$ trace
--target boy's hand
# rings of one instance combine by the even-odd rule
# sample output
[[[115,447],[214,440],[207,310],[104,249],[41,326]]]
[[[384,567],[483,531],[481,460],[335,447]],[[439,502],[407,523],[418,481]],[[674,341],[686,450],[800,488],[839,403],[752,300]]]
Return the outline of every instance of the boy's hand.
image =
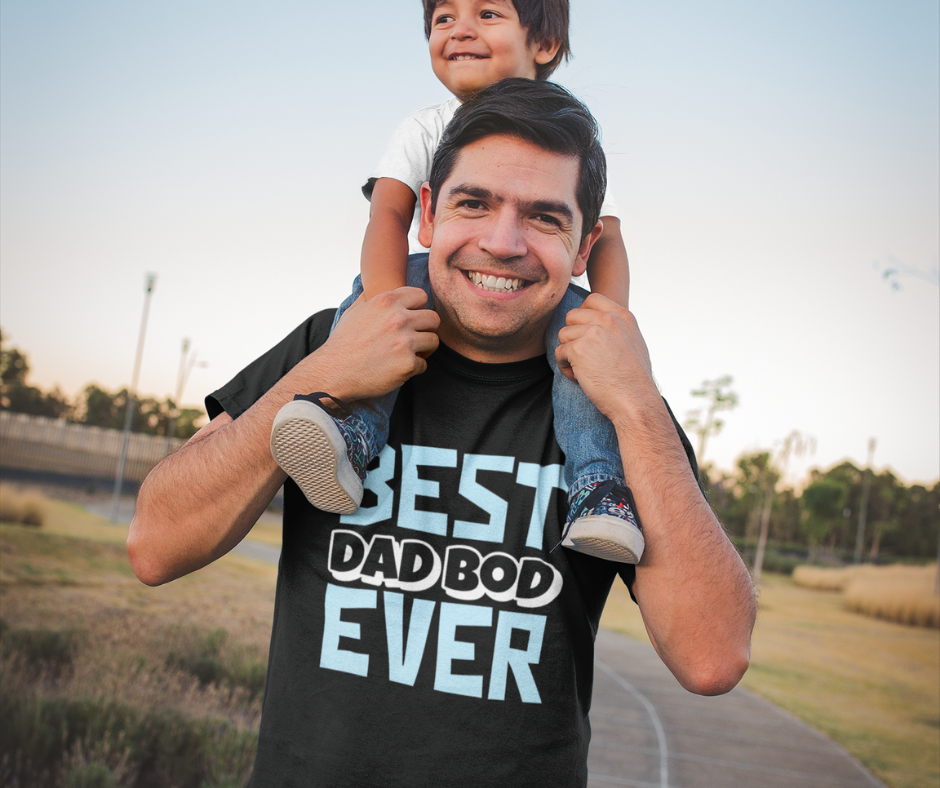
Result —
[[[314,353],[318,364],[330,370],[330,393],[350,401],[382,395],[397,388],[414,375],[424,372],[427,367],[426,359],[438,346],[439,315],[426,307],[428,295],[420,288],[404,287],[375,296],[367,302],[361,298],[346,311],[326,343]]]
[[[624,414],[629,402],[645,395],[660,397],[653,381],[648,349],[631,312],[599,294],[594,293],[588,296],[580,308],[571,310],[566,317],[566,325],[559,333],[560,343],[555,352],[560,371],[570,379],[578,382],[594,404],[603,414],[616,423]]]

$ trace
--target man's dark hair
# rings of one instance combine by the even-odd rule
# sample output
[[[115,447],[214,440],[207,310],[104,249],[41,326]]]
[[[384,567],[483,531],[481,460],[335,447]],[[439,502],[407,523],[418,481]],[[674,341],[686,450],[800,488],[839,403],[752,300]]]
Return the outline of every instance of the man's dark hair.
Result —
[[[582,240],[592,230],[598,219],[606,190],[606,159],[600,144],[597,123],[587,108],[564,88],[553,83],[511,77],[489,86],[472,97],[459,107],[446,129],[434,156],[430,173],[431,205],[435,211],[440,189],[451,173],[461,148],[490,135],[507,135],[532,143],[550,152],[579,158],[579,170],[576,197],[582,216]]]
[[[560,47],[553,59],[548,64],[536,64],[536,79],[545,81],[562,62],[570,57],[569,28],[569,0],[510,0],[518,15],[522,26],[527,31],[527,44],[538,43],[546,47],[556,42]],[[423,0],[426,39],[430,37],[434,12],[443,0]]]

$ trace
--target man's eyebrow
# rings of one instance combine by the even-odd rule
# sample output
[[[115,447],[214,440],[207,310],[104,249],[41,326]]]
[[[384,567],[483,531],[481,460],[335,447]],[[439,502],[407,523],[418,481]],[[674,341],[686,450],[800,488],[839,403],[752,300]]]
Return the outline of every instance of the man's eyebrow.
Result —
[[[492,199],[494,195],[487,189],[469,184],[457,184],[449,190],[448,197],[455,197],[464,196],[476,199],[485,200]]]
[[[532,212],[554,214],[570,222],[574,220],[574,212],[570,205],[563,201],[540,200],[532,201],[519,201],[520,208]],[[489,189],[464,183],[456,185],[449,190],[448,197],[468,197],[474,199],[503,202],[504,198],[494,195]]]

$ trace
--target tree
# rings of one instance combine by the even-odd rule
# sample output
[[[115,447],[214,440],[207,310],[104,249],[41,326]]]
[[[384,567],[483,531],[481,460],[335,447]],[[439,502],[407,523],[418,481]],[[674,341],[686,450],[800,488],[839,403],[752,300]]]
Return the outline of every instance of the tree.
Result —
[[[848,489],[844,483],[827,477],[821,477],[804,489],[801,499],[803,508],[802,526],[810,545],[810,560],[814,559],[819,544],[843,518]]]
[[[761,515],[761,523],[753,569],[753,579],[756,584],[760,583],[764,556],[769,533],[770,518],[776,493],[776,487],[778,480],[784,476],[791,454],[801,455],[815,450],[815,440],[802,435],[794,429],[783,441],[775,456],[777,468],[770,462],[766,462],[766,471],[763,476],[764,486],[764,503]]]
[[[48,393],[42,392],[39,388],[28,385],[27,380],[30,369],[27,356],[16,347],[4,348],[2,330],[0,330],[0,409],[20,413],[57,418],[68,417],[73,409],[66,396],[57,388]]]
[[[694,433],[698,436],[698,443],[697,458],[700,465],[704,462],[705,451],[707,440],[710,436],[719,434],[724,425],[723,420],[714,417],[717,412],[734,409],[738,404],[738,397],[736,393],[725,389],[730,386],[733,380],[732,376],[724,376],[712,381],[704,380],[701,388],[691,391],[692,396],[706,398],[708,402],[703,418],[701,409],[690,411],[684,424],[685,429]]]

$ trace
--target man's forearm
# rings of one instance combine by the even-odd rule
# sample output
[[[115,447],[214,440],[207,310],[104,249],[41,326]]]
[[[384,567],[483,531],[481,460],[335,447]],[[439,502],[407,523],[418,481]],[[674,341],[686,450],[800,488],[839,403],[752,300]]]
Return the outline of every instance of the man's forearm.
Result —
[[[200,568],[227,552],[246,535],[286,478],[270,453],[270,429],[278,410],[296,394],[321,390],[348,402],[387,393],[427,367],[424,358],[437,347],[438,316],[425,308],[426,295],[418,288],[402,288],[349,308],[324,346],[304,358],[234,422],[226,413],[215,419],[178,452],[158,464],[142,485],[128,540],[128,550],[136,574],[144,582],[155,586]]]
[[[291,379],[285,378],[234,422],[226,413],[217,417],[180,450],[166,458],[150,473],[141,487],[128,541],[128,550],[135,572],[142,581],[150,585],[158,585],[205,566],[230,550],[247,534],[287,477],[270,456],[269,441],[271,425],[278,409],[292,397]]]
[[[641,563],[637,567],[634,591],[652,642],[665,663],[687,689],[702,694],[718,694],[732,689],[747,668],[756,609],[754,590],[748,572],[701,493],[673,423],[657,392],[652,391],[647,405],[617,427],[626,480],[633,492],[647,543]]]

